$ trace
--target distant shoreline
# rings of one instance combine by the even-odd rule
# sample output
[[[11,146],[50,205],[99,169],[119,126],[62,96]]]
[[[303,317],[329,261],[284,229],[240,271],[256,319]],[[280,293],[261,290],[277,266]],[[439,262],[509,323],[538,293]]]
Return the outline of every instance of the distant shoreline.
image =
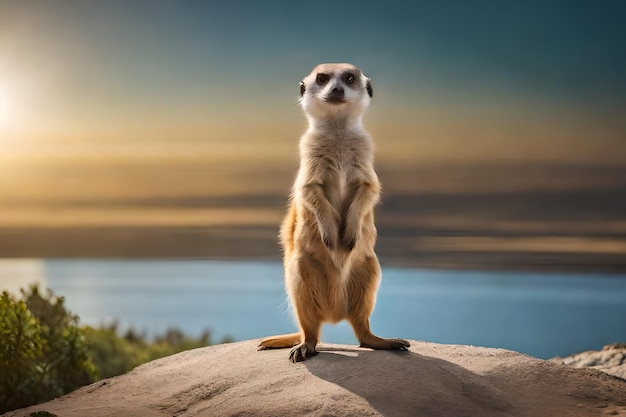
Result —
[[[274,227],[214,227],[210,228],[184,227],[134,227],[112,228],[85,227],[71,228],[5,228],[0,228],[0,258],[71,259],[210,259],[237,260],[268,260],[281,262],[281,252]],[[377,252],[382,266],[438,269],[504,271],[538,271],[549,272],[626,274],[626,256],[620,253],[612,253],[575,251],[567,252],[552,251],[504,250],[493,251],[476,249],[470,244],[470,250],[451,247],[429,246],[430,240],[395,236],[386,234],[383,229],[377,245]]]
[[[290,167],[259,162],[243,168],[229,160],[199,155],[199,159],[163,161],[126,159],[74,166],[54,159],[44,171],[16,170],[26,175],[21,181],[5,181],[0,198],[0,258],[17,258],[242,259],[281,260],[281,251],[277,237],[294,171]],[[384,189],[381,203],[376,207],[376,223],[378,230],[377,252],[383,265],[441,269],[588,272],[626,274],[626,166],[542,163],[468,165],[432,164],[411,166],[379,165],[379,173]]]

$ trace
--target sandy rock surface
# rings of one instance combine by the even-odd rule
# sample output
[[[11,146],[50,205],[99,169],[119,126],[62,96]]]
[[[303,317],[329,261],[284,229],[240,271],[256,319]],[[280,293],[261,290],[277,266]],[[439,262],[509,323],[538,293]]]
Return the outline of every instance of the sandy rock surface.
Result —
[[[602,350],[598,351],[589,351],[576,354],[563,358],[555,358],[551,360],[555,362],[577,368],[587,368],[596,369],[626,380],[626,344],[613,344],[604,346]]]
[[[25,409],[10,412],[5,416],[28,416],[35,411],[45,411],[64,417],[107,416],[443,416],[605,416],[626,415],[626,381],[589,369],[576,369],[506,350],[456,345],[444,345],[413,341],[408,352],[375,351],[346,345],[321,345],[319,355],[302,363],[289,363],[287,350],[256,351],[258,341],[252,340],[192,350],[148,363],[124,375],[95,383],[55,400]]]

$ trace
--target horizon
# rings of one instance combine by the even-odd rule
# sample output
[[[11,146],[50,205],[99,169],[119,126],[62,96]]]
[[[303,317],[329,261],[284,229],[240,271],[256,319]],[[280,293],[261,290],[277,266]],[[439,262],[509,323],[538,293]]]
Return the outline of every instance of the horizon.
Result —
[[[384,190],[378,217],[384,255],[396,262],[423,262],[423,253],[431,253],[437,266],[446,260],[438,254],[444,242],[452,262],[470,249],[484,248],[485,263],[498,247],[511,248],[515,265],[538,266],[544,258],[527,259],[528,243],[560,253],[556,263],[623,270],[626,173],[626,57],[624,16],[626,3],[549,2],[457,4],[441,3],[317,3],[314,12],[305,3],[279,2],[265,5],[250,1],[216,4],[193,1],[75,2],[67,0],[16,2],[0,0],[0,215],[0,256],[227,256],[240,250],[252,257],[276,252],[275,236],[298,164],[298,141],[307,123],[298,103],[298,82],[320,62],[353,62],[373,81],[374,97],[363,122],[376,143],[376,165]],[[587,250],[596,258],[576,257]],[[518,245],[530,233],[535,240]],[[594,247],[606,248],[599,258]],[[471,243],[454,239],[471,236]]]

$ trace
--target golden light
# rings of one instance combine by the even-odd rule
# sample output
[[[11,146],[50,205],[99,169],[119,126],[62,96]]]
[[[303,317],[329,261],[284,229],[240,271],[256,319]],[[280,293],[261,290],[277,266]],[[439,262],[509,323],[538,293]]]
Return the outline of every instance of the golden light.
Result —
[[[22,113],[23,101],[19,100],[21,91],[20,86],[10,79],[5,77],[0,77],[0,140],[5,147],[8,141],[13,137],[21,120]]]
[[[2,85],[0,85],[0,128],[8,127],[11,121],[12,115],[12,104],[10,99],[8,90],[4,89]]]
[[[5,122],[8,117],[8,104],[6,99],[2,94],[2,92],[0,92],[0,125],[4,125]]]

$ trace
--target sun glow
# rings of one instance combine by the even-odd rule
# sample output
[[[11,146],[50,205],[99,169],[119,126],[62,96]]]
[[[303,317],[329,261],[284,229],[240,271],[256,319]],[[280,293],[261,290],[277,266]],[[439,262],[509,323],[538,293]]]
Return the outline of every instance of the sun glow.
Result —
[[[0,133],[5,129],[9,127],[12,123],[12,119],[14,116],[13,105],[11,102],[10,95],[7,89],[0,85]]]
[[[7,98],[2,94],[2,91],[0,91],[0,126],[4,126],[8,123],[9,115],[9,106]]]
[[[5,79],[1,79],[0,82],[0,141],[3,145],[3,149],[14,139],[16,131],[21,120],[18,120],[21,115],[19,109],[20,105],[18,103],[19,91],[17,85],[12,84]]]

